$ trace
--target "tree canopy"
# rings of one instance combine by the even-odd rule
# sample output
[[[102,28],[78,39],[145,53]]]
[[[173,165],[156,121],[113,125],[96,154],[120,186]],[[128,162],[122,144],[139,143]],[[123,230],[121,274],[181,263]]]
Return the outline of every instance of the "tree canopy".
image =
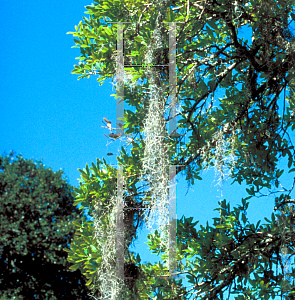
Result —
[[[0,293],[1,299],[49,299],[91,299],[88,295],[89,290],[85,283],[85,279],[80,270],[71,271],[71,265],[67,260],[67,253],[63,251],[72,241],[75,229],[73,222],[80,219],[80,211],[73,206],[72,188],[62,177],[63,171],[54,172],[51,168],[45,168],[42,163],[24,159],[21,155],[16,156],[11,152],[9,156],[0,156],[0,259]]]
[[[232,209],[225,199],[219,203],[220,218],[216,219],[213,226],[201,226],[201,231],[196,231],[191,218],[177,219],[177,250],[178,272],[186,275],[192,285],[190,289],[184,288],[181,282],[169,277],[163,264],[141,264],[140,257],[126,251],[126,261],[137,267],[135,279],[126,291],[125,297],[140,299],[203,299],[222,299],[227,294],[235,294],[237,299],[273,299],[279,295],[291,300],[295,292],[294,282],[285,278],[294,278],[294,267],[288,274],[273,268],[282,266],[282,250],[287,251],[292,257],[294,253],[294,215],[291,194],[294,187],[279,189],[284,184],[279,180],[284,171],[294,172],[294,147],[292,141],[295,108],[294,95],[295,38],[290,24],[295,21],[293,0],[263,0],[161,1],[148,2],[142,1],[110,1],[96,2],[86,7],[89,18],[83,17],[73,33],[76,48],[80,48],[79,64],[74,66],[73,74],[78,74],[80,78],[99,75],[98,81],[102,84],[106,78],[114,78],[116,74],[116,49],[118,22],[131,22],[124,24],[124,59],[128,57],[124,90],[124,101],[134,109],[125,111],[123,123],[124,132],[129,138],[126,142],[131,149],[122,147],[117,161],[122,165],[125,184],[125,208],[134,207],[141,208],[125,218],[124,223],[128,228],[126,235],[126,250],[145,220],[141,209],[147,208],[152,194],[143,188],[144,179],[140,176],[147,147],[145,130],[147,115],[151,106],[150,83],[157,85],[164,92],[158,101],[165,109],[169,108],[168,96],[169,66],[164,66],[169,60],[168,22],[176,22],[177,53],[176,57],[177,75],[176,95],[179,107],[176,114],[178,119],[177,131],[181,136],[166,135],[170,165],[184,165],[175,172],[185,171],[187,183],[193,185],[195,180],[202,180],[202,171],[212,165],[223,174],[226,169],[230,171],[231,182],[246,183],[249,196],[241,200],[241,205]],[[98,289],[103,278],[99,276],[103,271],[106,263],[115,268],[114,262],[105,258],[107,240],[114,225],[115,191],[117,171],[103,160],[97,159],[97,163],[81,171],[82,181],[79,189],[75,189],[76,204],[81,203],[99,223],[81,221],[70,250],[69,258],[85,275],[93,289]],[[276,193],[276,209],[284,213],[282,218],[275,213],[263,224],[249,224],[246,213],[250,198],[268,195]],[[150,250],[160,254],[164,263],[168,260],[167,248],[161,246],[159,232],[149,235]],[[144,67],[135,66],[146,63],[146,54],[153,48],[152,61],[158,81],[147,80]],[[282,170],[277,166],[284,156],[288,159],[286,168]],[[247,39],[239,34],[245,28],[251,31],[251,39]],[[99,227],[101,238],[94,237]],[[170,121],[165,111],[165,123]],[[179,263],[186,257],[185,265]],[[162,39],[158,44],[159,31]],[[216,95],[223,91],[222,98]]]

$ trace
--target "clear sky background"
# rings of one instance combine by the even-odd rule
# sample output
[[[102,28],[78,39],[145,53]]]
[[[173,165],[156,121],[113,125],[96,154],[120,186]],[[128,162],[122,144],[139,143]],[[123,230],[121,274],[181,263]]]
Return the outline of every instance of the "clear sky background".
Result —
[[[99,86],[95,77],[77,81],[77,75],[71,74],[74,64],[78,64],[79,49],[71,48],[74,44],[72,35],[65,35],[70,31],[74,31],[74,26],[78,24],[87,9],[83,7],[92,3],[89,1],[59,1],[53,0],[46,3],[33,1],[16,1],[13,5],[7,1],[2,2],[1,7],[0,31],[1,41],[0,80],[1,84],[0,109],[1,118],[0,129],[0,154],[7,154],[12,150],[28,159],[42,160],[46,167],[50,167],[55,171],[63,169],[69,184],[78,188],[80,173],[77,169],[96,162],[96,158],[105,157],[106,161],[116,165],[116,157],[106,156],[108,152],[115,152],[125,143],[118,141],[106,146],[109,141],[104,135],[108,133],[107,129],[101,128],[103,116],[115,123],[116,113],[116,99],[110,95],[116,92],[109,79],[103,86]],[[194,221],[199,220],[199,225],[213,224],[212,218],[220,215],[214,209],[218,207],[218,200],[227,199],[232,207],[241,203],[241,198],[248,196],[244,185],[234,184],[230,186],[230,180],[224,182],[222,187],[216,185],[218,178],[213,170],[202,173],[203,181],[197,181],[186,195],[187,187],[185,180],[181,175],[177,175],[177,217],[194,217]],[[273,210],[275,195],[251,200],[248,211],[249,221],[256,223],[261,219],[263,225],[264,217],[269,218]],[[158,262],[158,257],[149,253],[148,247],[145,243],[147,231],[143,229],[132,250],[140,253],[143,261]],[[285,188],[290,188],[294,178],[286,172],[282,177]],[[247,29],[238,35],[248,37]],[[281,169],[286,165],[286,160],[281,162]]]

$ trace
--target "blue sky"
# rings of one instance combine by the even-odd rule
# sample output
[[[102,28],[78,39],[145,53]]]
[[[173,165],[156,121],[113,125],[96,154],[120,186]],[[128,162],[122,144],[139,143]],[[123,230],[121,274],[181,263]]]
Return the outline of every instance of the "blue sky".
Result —
[[[0,67],[2,71],[0,75],[1,85],[0,107],[1,117],[0,154],[12,150],[28,159],[42,160],[46,167],[50,167],[55,171],[63,169],[69,184],[78,187],[80,175],[78,168],[85,168],[86,163],[96,162],[96,158],[105,157],[108,163],[116,164],[116,157],[106,156],[108,152],[116,152],[123,144],[120,140],[105,146],[109,140],[103,135],[108,133],[107,129],[101,128],[103,116],[115,124],[116,100],[109,95],[116,93],[109,79],[100,87],[95,78],[77,80],[77,75],[72,75],[73,65],[78,63],[79,49],[71,48],[74,44],[72,35],[65,35],[70,31],[74,31],[74,27],[81,20],[85,10],[84,6],[92,3],[87,1],[58,1],[54,0],[47,3],[33,1],[17,2],[13,6],[7,1],[1,4],[2,11],[0,33],[2,40]],[[196,182],[186,195],[187,185],[181,175],[177,175],[177,218],[194,216],[194,221],[199,220],[198,229],[200,224],[213,223],[212,218],[220,215],[214,210],[218,205],[218,200],[226,198],[231,204],[231,208],[240,203],[241,198],[247,196],[244,185],[234,184],[230,186],[230,181],[224,182],[222,187],[217,187],[214,169],[202,174],[203,180]],[[248,212],[249,221],[255,223],[259,220],[270,216],[273,210],[275,195],[251,200]],[[147,231],[143,230],[135,244],[133,251],[139,252],[143,261],[156,262],[159,258],[149,253],[147,244],[145,244]],[[286,173],[282,177],[285,188],[290,188],[293,178]],[[287,163],[282,161],[281,168]],[[246,31],[239,34],[248,35]]]

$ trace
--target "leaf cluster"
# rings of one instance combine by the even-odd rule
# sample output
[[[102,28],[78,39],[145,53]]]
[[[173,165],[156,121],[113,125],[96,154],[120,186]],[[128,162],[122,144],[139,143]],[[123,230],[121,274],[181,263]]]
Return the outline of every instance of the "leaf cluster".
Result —
[[[169,277],[162,264],[138,264],[144,275],[135,282],[139,299],[152,298],[156,292],[158,299],[186,299],[190,294],[196,299],[222,299],[226,291],[237,295],[237,299],[272,299],[279,294],[287,294],[293,286],[286,288],[283,274],[273,272],[273,266],[281,264],[280,251],[283,244],[293,252],[293,213],[286,214],[285,228],[278,223],[274,213],[267,225],[250,224],[246,214],[249,199],[260,194],[264,196],[281,192],[272,188],[281,186],[280,178],[284,171],[278,168],[279,159],[286,157],[289,173],[294,171],[294,147],[290,136],[295,127],[294,120],[294,37],[290,28],[290,20],[295,21],[293,1],[261,0],[213,1],[169,1],[165,20],[177,22],[176,51],[177,75],[176,96],[179,102],[178,119],[178,129],[183,135],[179,137],[167,136],[170,152],[171,163],[185,166],[177,169],[177,173],[185,169],[187,184],[194,184],[195,179],[201,180],[200,171],[212,165],[219,170],[230,169],[233,182],[246,183],[249,197],[242,199],[242,205],[231,211],[225,200],[220,203],[221,216],[215,220],[213,226],[206,225],[197,232],[191,218],[178,220],[177,237],[177,260],[180,266],[178,271],[186,273],[192,285],[191,291],[183,289],[181,282]],[[134,2],[132,7],[128,0],[123,10],[119,1],[108,1],[85,7],[91,19],[80,22],[73,35],[80,39],[74,43],[81,49],[80,63],[73,72],[82,78],[95,74],[100,75],[99,82],[115,76],[115,58],[117,23],[104,23],[126,21],[134,24],[124,24],[124,56],[131,55],[125,70],[131,72],[133,81],[138,83],[134,91],[128,83],[124,87],[124,99],[135,111],[127,110],[124,115],[124,127],[127,133],[134,136],[129,154],[123,147],[118,160],[123,167],[128,165],[128,171],[124,171],[124,177],[130,179],[125,187],[131,187],[133,194],[148,200],[148,193],[139,193],[136,184],[141,182],[140,171],[145,145],[142,131],[149,93],[148,82],[144,82],[144,72],[135,64],[143,64],[146,50],[154,44],[152,39],[157,15],[157,3]],[[102,203],[107,203],[107,198],[97,188],[91,190],[95,180],[105,182],[102,191],[113,185],[109,180],[115,176],[109,170],[105,179],[100,173],[91,179],[85,170],[84,177],[85,181],[78,192],[86,196],[79,202],[89,206],[91,202],[87,195],[93,192]],[[149,235],[150,250],[161,255],[164,261],[168,259],[167,249],[159,249],[159,234]],[[283,193],[276,200],[276,206],[282,209],[293,203],[290,194],[295,184],[289,189],[284,188]],[[252,29],[251,42],[239,34],[246,27]],[[163,85],[168,84],[167,69],[162,67]],[[166,43],[169,32],[167,23],[162,31]],[[163,100],[168,109],[168,88]],[[280,108],[279,101],[283,91],[284,95]],[[269,190],[267,195],[260,192],[265,188]],[[184,258],[188,258],[185,266],[181,263]],[[294,277],[294,267],[289,275]],[[225,160],[232,155],[234,160]]]

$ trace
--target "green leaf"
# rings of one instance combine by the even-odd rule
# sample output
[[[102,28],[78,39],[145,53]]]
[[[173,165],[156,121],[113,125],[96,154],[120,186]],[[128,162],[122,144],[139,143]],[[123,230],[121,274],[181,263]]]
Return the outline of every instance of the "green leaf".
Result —
[[[132,82],[136,81],[137,79],[141,78],[141,75],[136,75],[132,78]]]
[[[291,154],[289,156],[288,167],[289,169],[292,165],[293,161]]]
[[[81,264],[76,264],[71,266],[70,265],[69,269],[74,270],[74,271],[78,269],[79,269],[80,265]]]
[[[191,64],[187,66],[186,71],[187,71],[195,65],[193,64]]]
[[[216,225],[216,228],[221,229],[226,228],[229,226],[225,224],[218,224],[220,225]]]
[[[195,280],[194,276],[193,276],[189,274],[185,276],[188,278],[188,282],[191,283],[195,284]]]
[[[71,249],[63,248],[63,251],[70,253],[73,251]]]
[[[76,263],[82,262],[83,261],[87,261],[89,259],[87,258],[82,258],[84,259],[77,260]]]
[[[86,171],[81,170],[83,169],[78,168],[77,170],[81,173],[87,175],[85,172]]]
[[[80,221],[76,220],[72,222],[74,225],[80,228],[82,227],[82,223],[81,225]]]
[[[245,214],[243,212],[242,215],[242,220],[244,224],[247,222],[247,218]]]
[[[95,247],[92,245],[90,246],[92,251],[95,252],[99,251],[95,248],[97,247]]]
[[[79,200],[74,200],[74,203],[73,203],[75,206],[84,201],[81,199]]]
[[[255,195],[254,189],[252,186],[251,189],[246,188],[247,193],[252,196]]]
[[[260,219],[257,223],[256,227],[256,231],[258,229],[259,225],[261,222],[261,221]]]
[[[138,253],[136,257],[136,262],[139,263],[141,262],[141,259]]]
[[[216,21],[211,20],[206,22],[210,25],[209,26],[216,30],[218,29],[218,25],[214,22]]]
[[[201,90],[202,95],[203,93],[207,92],[208,88],[207,90],[207,86],[203,80],[201,78],[198,88],[202,89]]]
[[[105,31],[108,35],[112,35],[113,34],[110,28],[109,27],[105,27]]]
[[[84,180],[88,181],[86,180],[89,180],[89,177],[87,175],[81,174],[81,176]]]

